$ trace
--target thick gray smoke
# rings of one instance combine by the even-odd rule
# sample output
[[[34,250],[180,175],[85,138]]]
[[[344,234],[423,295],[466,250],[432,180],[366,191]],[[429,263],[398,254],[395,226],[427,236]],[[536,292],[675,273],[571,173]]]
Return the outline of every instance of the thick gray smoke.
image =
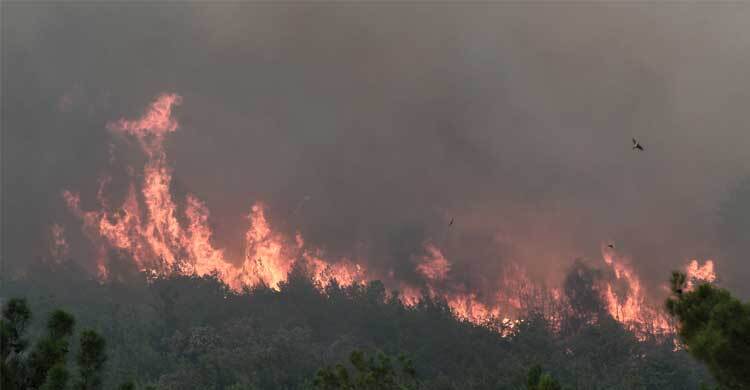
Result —
[[[466,4],[164,4],[3,4],[4,244],[8,263],[22,263],[39,252],[39,239],[50,222],[72,220],[59,197],[63,187],[81,191],[83,208],[93,208],[98,175],[108,168],[112,140],[104,125],[112,119],[137,117],[159,92],[178,92],[185,100],[175,113],[182,128],[170,136],[167,147],[175,175],[175,190],[194,193],[210,207],[218,245],[238,256],[250,206],[256,199],[267,203],[272,224],[285,232],[301,231],[308,242],[334,253],[363,255],[373,268],[393,270],[397,278],[416,279],[409,257],[419,253],[428,238],[443,248],[453,265],[452,280],[478,285],[508,260],[524,263],[534,277],[556,279],[576,257],[599,259],[601,242],[615,240],[620,251],[632,258],[636,269],[654,287],[689,259],[715,258],[723,281],[734,288],[750,271],[739,250],[726,254],[716,244],[719,203],[750,170],[746,121],[750,87],[746,74],[750,62],[749,5],[716,5]],[[115,143],[117,159],[137,159],[136,153]],[[631,137],[638,137],[647,150],[641,154],[631,151]]]

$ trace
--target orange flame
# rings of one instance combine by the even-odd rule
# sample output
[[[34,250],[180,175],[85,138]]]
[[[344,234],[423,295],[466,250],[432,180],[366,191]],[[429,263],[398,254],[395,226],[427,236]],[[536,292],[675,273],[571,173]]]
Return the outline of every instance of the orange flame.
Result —
[[[648,304],[640,281],[633,271],[621,261],[615,258],[613,251],[603,250],[604,261],[613,269],[616,279],[625,283],[627,288],[625,294],[618,295],[615,291],[614,285],[610,282],[606,283],[606,288],[603,294],[610,313],[613,317],[635,331],[637,336],[645,336],[645,334],[669,334],[674,332],[674,326],[669,320],[665,313],[656,307]],[[689,288],[699,281],[712,282],[716,280],[713,260],[708,260],[701,266],[697,260],[692,260],[685,266]]]
[[[245,284],[254,285],[262,282],[273,288],[278,288],[280,282],[284,281],[292,267],[295,259],[294,254],[286,251],[284,238],[272,231],[265,217],[262,205],[257,204],[252,207],[250,216],[252,223],[246,234],[246,245],[245,258],[241,280]]]
[[[451,267],[451,263],[438,247],[434,243],[428,242],[424,245],[425,255],[420,257],[416,269],[426,280],[426,291],[432,298],[439,297],[444,298],[448,306],[456,317],[462,319],[479,324],[495,319],[501,319],[506,325],[516,323],[511,317],[517,317],[525,304],[529,307],[537,304],[533,298],[547,294],[541,289],[533,290],[535,285],[529,280],[521,267],[515,266],[506,267],[503,277],[498,279],[498,284],[505,287],[485,299],[464,287],[455,287],[451,290],[446,291],[439,288],[438,284],[446,279]],[[418,290],[410,286],[402,284],[401,301],[408,306],[418,303],[421,295]]]
[[[613,282],[606,282],[606,288],[603,294],[607,308],[611,316],[628,327],[641,337],[647,334],[665,334],[672,333],[674,329],[665,313],[648,303],[640,280],[630,267],[616,257],[613,251],[603,250],[604,262],[609,265],[614,272],[616,280],[625,283],[626,289],[625,293],[617,294]]]
[[[700,265],[697,260],[694,259],[687,265],[686,270],[687,288],[690,289],[694,287],[694,285],[704,282],[711,283],[715,282],[717,278],[714,268],[714,264],[713,260],[706,260],[704,264]]]
[[[143,150],[151,157],[164,153],[162,146],[163,141],[166,135],[177,130],[178,124],[176,120],[172,118],[172,111],[173,107],[182,103],[182,97],[176,94],[161,94],[151,105],[147,111],[141,118],[132,121],[121,119],[119,121],[108,123],[107,128],[113,131],[135,136],[141,144]]]
[[[440,251],[434,244],[429,243],[425,245],[425,249],[428,255],[423,257],[421,263],[416,266],[417,271],[423,275],[426,278],[430,280],[437,281],[444,280],[450,270],[450,264]]]
[[[131,178],[125,199],[119,207],[112,208],[105,191],[111,180],[107,175],[100,180],[96,198],[99,210],[83,211],[80,194],[64,190],[62,196],[71,212],[81,220],[84,233],[95,246],[97,272],[102,280],[108,277],[106,255],[108,247],[126,251],[140,270],[162,275],[172,272],[201,276],[214,273],[233,290],[238,291],[245,287],[263,284],[278,290],[296,262],[303,261],[310,265],[314,280],[322,287],[335,280],[345,286],[366,282],[369,276],[367,270],[351,259],[328,259],[322,250],[307,246],[301,234],[289,237],[274,231],[260,202],[253,203],[249,215],[249,225],[244,237],[244,255],[239,259],[228,259],[225,251],[212,243],[213,233],[209,225],[210,213],[208,208],[196,195],[188,194],[184,200],[184,210],[182,216],[170,191],[172,171],[168,164],[163,144],[167,135],[178,130],[180,124],[173,117],[173,108],[183,101],[178,94],[162,94],[152,103],[141,117],[135,120],[121,119],[106,125],[113,133],[136,139],[147,158],[143,168],[143,180],[136,181],[133,168],[127,167]],[[424,246],[425,255],[414,259],[416,271],[424,277],[424,288],[430,296],[443,298],[455,316],[476,323],[499,317],[507,324],[515,324],[520,313],[533,307],[561,306],[564,299],[559,289],[549,289],[532,282],[521,267],[511,266],[501,275],[484,276],[489,285],[503,285],[503,290],[481,295],[466,286],[446,286],[453,265],[436,244],[428,241]],[[667,332],[673,330],[662,312],[647,304],[641,283],[633,271],[609,251],[604,251],[604,260],[613,269],[616,281],[627,285],[627,293],[618,293],[613,282],[607,283],[602,292],[610,314],[624,324],[645,324],[655,332]],[[404,282],[393,282],[400,287],[400,300],[409,307],[417,304],[422,294],[419,288]],[[713,262],[709,260],[702,267],[694,260],[688,267],[688,274],[697,279],[715,281]],[[54,250],[67,252],[62,227],[53,227]],[[560,319],[549,314],[548,319],[555,321]]]
[[[249,216],[250,224],[245,236],[245,255],[240,266],[234,266],[226,257],[224,251],[211,243],[213,233],[208,225],[209,210],[201,200],[192,194],[186,196],[184,214],[188,224],[184,228],[178,219],[178,209],[170,191],[172,172],[167,163],[163,142],[167,134],[178,130],[179,124],[172,116],[173,107],[181,103],[182,98],[175,94],[161,94],[138,120],[120,120],[106,125],[110,131],[136,138],[148,159],[143,169],[143,180],[139,185],[131,181],[125,201],[116,212],[110,212],[105,190],[111,179],[106,176],[100,179],[96,198],[100,206],[99,211],[82,211],[80,195],[65,189],[62,195],[70,210],[83,221],[83,230],[97,247],[97,268],[101,278],[106,278],[106,247],[124,250],[132,257],[139,269],[164,274],[173,270],[187,274],[206,275],[215,273],[234,290],[263,283],[273,288],[279,288],[297,259],[301,257],[312,264],[317,282],[325,284],[334,279],[344,286],[364,280],[364,268],[345,259],[331,264],[322,259],[322,253],[303,249],[304,241],[298,234],[296,247],[290,244],[287,239],[272,230],[265,216],[263,205],[259,203],[253,205]],[[136,188],[140,188],[143,204],[139,202]]]

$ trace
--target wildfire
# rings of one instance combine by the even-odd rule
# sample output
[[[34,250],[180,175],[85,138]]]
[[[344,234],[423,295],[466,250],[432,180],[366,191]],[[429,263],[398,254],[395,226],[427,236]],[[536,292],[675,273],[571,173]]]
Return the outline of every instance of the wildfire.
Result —
[[[697,260],[692,260],[688,265],[686,269],[687,285],[688,289],[693,288],[694,285],[704,282],[711,283],[716,281],[717,277],[714,268],[714,262],[709,259],[702,265],[699,264]]]
[[[482,303],[477,299],[476,295],[470,293],[468,294],[461,294],[448,297],[447,302],[450,307],[459,318],[463,318],[475,323],[480,323],[493,317],[498,317],[501,315],[500,308],[497,306],[492,307]]]
[[[135,136],[140,143],[144,151],[151,157],[163,156],[164,152],[162,144],[167,134],[176,131],[178,127],[178,122],[172,116],[172,108],[182,103],[182,97],[176,94],[161,94],[151,105],[147,111],[141,118],[132,121],[121,119],[115,122],[111,122],[107,124],[107,128],[112,131]]]
[[[252,207],[250,217],[252,224],[246,234],[246,243],[245,260],[241,279],[246,284],[256,284],[262,281],[272,287],[277,287],[287,276],[295,260],[294,253],[287,252],[283,237],[274,233],[271,229],[266,219],[261,205],[257,204]]]
[[[434,245],[430,243],[425,245],[425,249],[428,255],[423,257],[421,263],[416,266],[417,271],[423,275],[426,278],[430,280],[437,281],[444,280],[450,270],[450,264],[439,249]]]
[[[509,317],[517,317],[524,309],[532,307],[539,308],[543,306],[543,301],[552,299],[551,294],[530,281],[522,268],[512,264],[506,267],[502,276],[497,280],[497,284],[505,287],[483,298],[463,286],[454,286],[448,290],[440,288],[440,283],[446,279],[452,264],[434,243],[428,242],[423,246],[426,254],[417,258],[416,270],[426,279],[426,291],[432,298],[443,298],[448,306],[456,317],[478,324],[485,323],[490,320],[500,320],[507,325],[516,323]],[[413,305],[419,302],[421,294],[417,289],[402,285],[401,301],[406,305]]]
[[[127,196],[121,206],[112,211],[106,193],[111,179],[107,176],[100,179],[96,198],[100,206],[100,210],[82,211],[80,195],[68,190],[63,191],[62,196],[71,211],[82,220],[84,232],[95,245],[97,254],[97,269],[101,278],[107,278],[106,255],[109,247],[126,251],[140,269],[162,274],[174,271],[202,276],[215,273],[234,290],[263,283],[275,289],[283,282],[297,259],[304,258],[313,266],[316,280],[324,285],[335,278],[340,284],[347,285],[364,280],[364,269],[346,259],[330,264],[322,259],[322,253],[305,250],[302,236],[296,237],[296,246],[272,230],[267,220],[261,203],[254,204],[249,215],[250,225],[245,235],[245,255],[238,267],[226,258],[224,250],[212,244],[212,232],[208,223],[210,215],[208,208],[199,198],[192,194],[186,195],[184,216],[187,223],[185,227],[179,221],[177,204],[170,191],[173,170],[168,166],[163,143],[167,134],[174,132],[179,128],[178,122],[172,117],[173,107],[181,103],[182,98],[175,94],[162,94],[152,103],[141,118],[134,120],[123,119],[107,124],[107,128],[114,133],[136,138],[148,159],[143,168],[143,180],[139,183],[135,181],[132,166],[128,169],[132,177]],[[139,201],[139,192],[143,200]]]
[[[673,327],[664,313],[647,302],[646,296],[639,279],[633,271],[624,261],[617,259],[613,251],[603,251],[604,262],[614,271],[616,281],[625,283],[625,292],[618,295],[613,282],[607,282],[603,295],[609,312],[612,317],[629,327],[638,334],[646,333],[653,334],[667,334],[673,332]]]
[[[625,293],[617,294],[614,283],[607,281],[603,295],[609,312],[617,320],[631,327],[636,333],[645,332],[652,334],[668,334],[674,332],[674,327],[664,313],[659,309],[651,305],[647,301],[641,282],[631,268],[627,266],[625,262],[615,256],[612,250],[603,250],[603,257],[606,264],[610,266],[614,273],[616,281],[625,283]],[[697,260],[692,260],[685,267],[689,289],[695,283],[702,281],[711,282],[716,280],[713,260],[708,260],[701,266]]]
[[[399,290],[399,298],[404,305],[411,307],[416,306],[419,302],[422,294],[419,289],[415,287],[405,283],[401,283]]]
[[[194,194],[187,194],[184,199],[176,200],[170,191],[172,175],[163,144],[167,135],[179,130],[179,124],[173,116],[173,109],[183,101],[178,94],[161,94],[139,119],[131,120],[122,119],[106,124],[111,132],[136,141],[147,158],[139,180],[134,167],[127,168],[130,179],[126,196],[120,205],[113,206],[107,194],[111,179],[107,176],[101,177],[96,197],[98,208],[94,210],[83,210],[79,193],[68,190],[62,191],[62,196],[70,211],[81,220],[83,233],[92,242],[96,256],[97,273],[102,280],[108,277],[107,254],[110,247],[126,252],[140,270],[159,275],[175,272],[188,275],[216,275],[232,289],[239,291],[245,287],[263,284],[278,290],[297,261],[306,261],[316,283],[323,287],[335,280],[344,287],[369,280],[368,270],[352,258],[329,259],[322,250],[307,246],[301,234],[289,237],[275,231],[266,216],[263,202],[252,203],[248,217],[249,224],[244,236],[244,253],[241,259],[229,259],[225,250],[214,245],[213,232],[209,225],[210,212],[205,203]],[[448,283],[453,265],[434,242],[425,242],[423,255],[413,258],[416,272],[424,278],[420,287],[404,282],[394,282],[399,288],[401,301],[408,306],[417,304],[423,292],[444,300],[456,316],[475,323],[482,323],[494,318],[512,326],[519,314],[532,308],[540,308],[549,313],[559,313],[565,299],[559,289],[548,289],[530,280],[521,267],[511,265],[502,275],[486,275],[488,284],[505,286],[502,290],[481,295],[466,286]],[[642,285],[636,274],[610,251],[604,250],[604,259],[615,275],[614,280],[606,283],[602,291],[609,313],[621,323],[644,325],[656,333],[672,332],[672,328],[662,312],[647,304]],[[687,266],[690,280],[715,281],[714,264],[710,259],[703,266],[694,261]],[[58,258],[69,252],[62,227],[54,224],[51,229],[53,257]],[[627,285],[624,293],[616,288],[616,282]],[[548,318],[554,322],[560,319],[556,314],[549,314]],[[178,204],[185,205],[180,213]]]

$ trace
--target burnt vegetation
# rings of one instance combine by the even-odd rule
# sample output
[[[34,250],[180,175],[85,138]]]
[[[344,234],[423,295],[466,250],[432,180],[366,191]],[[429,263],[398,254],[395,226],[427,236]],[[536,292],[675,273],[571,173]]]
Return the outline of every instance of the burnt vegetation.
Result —
[[[409,308],[380,282],[342,287],[334,281],[326,286],[316,285],[302,265],[295,267],[278,291],[262,286],[236,293],[215,277],[173,276],[150,280],[123,261],[113,260],[109,282],[100,283],[72,262],[35,264],[20,275],[6,277],[3,296],[25,296],[35,321],[20,313],[4,318],[3,357],[7,363],[19,357],[34,362],[35,351],[49,343],[61,353],[52,360],[44,361],[46,375],[33,377],[34,386],[20,388],[41,388],[45,380],[65,380],[69,387],[92,389],[439,389],[694,389],[715,384],[707,369],[683,349],[676,350],[671,338],[660,336],[640,337],[609,316],[597,294],[592,291],[597,273],[578,262],[566,279],[564,291],[570,304],[554,313],[548,309],[529,312],[518,325],[511,327],[499,320],[476,324],[456,318],[445,302],[425,294],[417,305]],[[40,320],[62,306],[76,325],[97,330],[73,336],[80,344],[67,353],[73,328],[46,329]],[[90,349],[103,348],[103,355],[82,354],[83,343],[88,340]],[[6,331],[21,326],[28,337]],[[674,303],[671,309],[680,316],[682,305]],[[71,371],[62,362],[81,367]],[[107,346],[93,339],[101,335]]]

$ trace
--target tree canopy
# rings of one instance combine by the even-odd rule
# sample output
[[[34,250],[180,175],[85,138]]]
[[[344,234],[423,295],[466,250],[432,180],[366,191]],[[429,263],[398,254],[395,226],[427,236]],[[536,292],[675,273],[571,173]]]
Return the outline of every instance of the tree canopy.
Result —
[[[706,282],[689,291],[685,273],[674,272],[672,276],[671,285],[673,295],[667,301],[666,306],[669,313],[679,321],[679,335],[689,352],[699,360],[705,363],[720,385],[728,389],[745,389],[750,388],[750,329],[750,303],[744,303],[734,297],[726,290]]]
[[[81,388],[129,388],[234,390],[265,389],[309,389],[321,368],[325,379],[342,382],[338,365],[345,367],[350,386],[371,374],[385,371],[383,383],[405,384],[412,379],[397,356],[408,355],[420,389],[524,389],[528,383],[527,371],[536,363],[545,368],[537,385],[586,389],[698,389],[702,382],[713,383],[707,371],[684,351],[675,351],[670,339],[640,339],[609,316],[591,290],[598,275],[581,263],[572,270],[564,292],[576,304],[554,312],[533,309],[510,329],[499,321],[476,324],[457,318],[445,301],[425,294],[415,306],[406,306],[379,281],[345,286],[335,282],[319,287],[302,269],[298,268],[278,290],[260,286],[235,293],[214,276],[170,276],[151,279],[124,264],[110,267],[110,281],[102,284],[71,263],[37,265],[24,278],[8,279],[4,287],[9,296],[27,296],[28,306],[8,303],[2,324],[6,358],[27,342],[22,357],[39,347],[39,340],[51,334],[41,321],[31,321],[31,310],[40,317],[48,317],[61,307],[75,317],[75,327],[96,329],[103,339],[106,362],[98,376],[86,374],[101,367],[100,342],[77,331],[69,340],[66,367],[65,372],[48,363],[49,389],[62,382]],[[45,336],[30,344],[27,335]],[[353,351],[363,351],[361,357],[352,362]],[[16,370],[13,364],[3,364],[3,370]],[[55,335],[67,334],[56,329]]]
[[[27,351],[28,343],[23,337],[27,330],[26,326],[31,318],[31,311],[25,299],[13,298],[4,305],[0,322],[0,332],[2,336],[0,370],[3,390],[25,390],[29,389],[52,390],[64,390],[72,388],[78,390],[94,390],[101,389],[100,375],[106,360],[105,341],[98,333],[92,330],[84,330],[80,336],[80,345],[78,349],[77,364],[78,371],[75,383],[70,387],[71,375],[67,366],[67,357],[70,350],[70,340],[74,335],[75,318],[64,310],[54,310],[49,316],[46,326],[46,333],[34,344],[31,350]]]

